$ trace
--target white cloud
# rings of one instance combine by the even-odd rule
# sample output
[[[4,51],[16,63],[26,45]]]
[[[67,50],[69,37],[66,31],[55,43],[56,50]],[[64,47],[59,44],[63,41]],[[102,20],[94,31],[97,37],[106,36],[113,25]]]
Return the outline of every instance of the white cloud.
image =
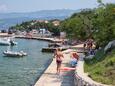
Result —
[[[0,4],[0,14],[2,12],[6,12],[8,8],[7,9],[7,5],[3,4]]]

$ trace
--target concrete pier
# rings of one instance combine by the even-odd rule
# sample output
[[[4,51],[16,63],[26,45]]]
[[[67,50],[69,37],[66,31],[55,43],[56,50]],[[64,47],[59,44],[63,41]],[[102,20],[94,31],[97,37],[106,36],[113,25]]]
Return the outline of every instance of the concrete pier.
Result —
[[[74,86],[74,70],[62,70],[59,76],[59,74],[56,74],[56,61],[54,58],[52,62],[50,65],[43,74],[40,78],[36,83],[34,86]],[[70,59],[70,53],[69,55],[68,51],[64,51],[64,58],[62,64],[62,68],[65,67],[70,67],[69,63]]]
[[[76,67],[75,71],[61,71],[61,74],[59,75],[56,74],[56,64],[55,59],[53,60],[51,64],[45,72],[41,77],[36,83],[35,86],[110,86],[112,85],[107,85],[99,83],[94,81],[89,77],[88,76],[85,72],[84,74],[84,59],[83,61],[84,56],[83,53],[79,53],[80,59],[78,62],[77,66]],[[63,52],[65,53],[64,56],[65,57],[62,64],[62,67],[69,67],[70,65],[69,66],[70,56],[70,52],[74,50],[69,49],[67,50]],[[76,47],[78,50],[78,52],[80,47],[80,51],[83,46],[81,45],[80,45],[77,45]]]

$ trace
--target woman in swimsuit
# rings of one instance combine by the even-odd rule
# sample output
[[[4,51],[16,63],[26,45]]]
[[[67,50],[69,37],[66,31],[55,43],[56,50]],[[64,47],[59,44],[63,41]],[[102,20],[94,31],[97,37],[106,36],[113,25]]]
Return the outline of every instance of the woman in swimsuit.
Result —
[[[59,47],[58,49],[56,49],[55,55],[57,66],[57,70],[56,68],[58,74],[59,73],[60,73],[61,64],[62,62],[62,58],[64,58],[64,57]]]

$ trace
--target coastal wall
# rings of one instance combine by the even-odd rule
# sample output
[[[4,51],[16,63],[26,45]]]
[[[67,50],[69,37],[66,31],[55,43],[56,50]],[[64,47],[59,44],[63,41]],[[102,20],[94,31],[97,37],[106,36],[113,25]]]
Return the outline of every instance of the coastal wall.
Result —
[[[55,60],[53,60],[46,70],[37,81],[34,86],[56,86],[54,84],[58,84],[58,86],[61,86],[61,82],[50,82],[53,84],[48,83],[50,81],[54,80],[55,81],[57,79],[51,77],[54,77],[53,73],[54,75],[56,72],[54,69],[56,65],[55,62]],[[54,71],[55,71],[55,72],[54,73]]]
[[[109,86],[111,85],[107,85],[99,83],[93,80],[89,77],[88,78],[88,74],[86,73],[84,73],[84,60],[83,59],[84,57],[82,53],[79,53],[80,57],[80,61],[79,59],[78,64],[76,67],[77,71],[76,69],[75,74],[74,80],[75,86]]]
[[[0,37],[8,37],[11,36],[7,33],[0,33]]]
[[[32,39],[40,40],[52,42],[58,42],[56,43],[60,42],[59,43],[63,41],[61,39],[53,38],[40,37],[30,37],[19,35],[14,36],[17,38]]]

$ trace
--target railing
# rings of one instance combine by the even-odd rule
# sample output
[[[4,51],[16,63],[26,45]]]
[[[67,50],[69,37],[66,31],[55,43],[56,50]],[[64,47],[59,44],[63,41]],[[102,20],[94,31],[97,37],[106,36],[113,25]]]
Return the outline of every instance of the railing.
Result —
[[[102,85],[97,85],[93,83],[92,85],[90,82],[88,82],[80,77],[77,73],[75,73],[74,80],[74,82],[75,86],[104,86]]]

